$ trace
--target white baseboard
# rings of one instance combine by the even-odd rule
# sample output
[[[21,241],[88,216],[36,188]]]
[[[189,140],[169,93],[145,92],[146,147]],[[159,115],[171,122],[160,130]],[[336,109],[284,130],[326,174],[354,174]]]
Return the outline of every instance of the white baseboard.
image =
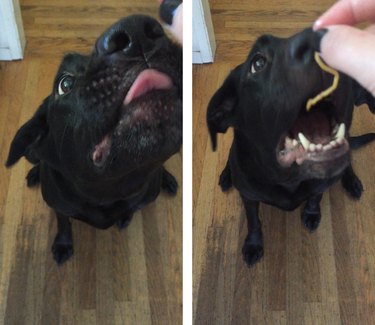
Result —
[[[0,60],[9,61],[9,60],[13,60],[12,55],[10,49],[6,48],[0,48]]]

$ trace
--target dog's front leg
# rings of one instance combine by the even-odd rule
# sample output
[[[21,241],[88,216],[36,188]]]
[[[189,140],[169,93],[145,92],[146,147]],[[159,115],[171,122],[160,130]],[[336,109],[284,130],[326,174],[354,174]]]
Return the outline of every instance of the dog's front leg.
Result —
[[[248,199],[241,195],[245,208],[247,220],[248,233],[243,246],[242,251],[243,257],[245,261],[249,267],[253,265],[260,260],[263,255],[263,238],[262,234],[261,223],[258,216],[259,208],[259,202]]]
[[[220,176],[219,183],[220,186],[223,192],[225,192],[229,190],[232,186],[231,170],[230,169],[229,161],[228,159],[227,163]]]
[[[311,196],[307,201],[307,203],[302,212],[301,219],[305,227],[311,232],[315,231],[318,227],[321,219],[320,204],[320,202],[322,198],[322,194],[318,194],[318,195]]]
[[[163,167],[162,178],[162,186],[161,184],[162,189],[168,193],[168,194],[173,195],[173,196],[177,194],[178,185],[177,181],[174,176],[165,169],[165,167]]]
[[[30,169],[30,170],[27,175],[26,180],[27,178],[27,186],[29,187],[33,187],[39,184],[40,182],[40,166],[39,164]]]
[[[361,182],[360,180],[355,173],[353,169],[352,164],[350,164],[345,170],[341,179],[343,187],[350,196],[355,199],[360,199],[361,196],[363,191],[363,187]]]
[[[52,246],[52,251],[54,259],[58,265],[60,265],[70,258],[73,254],[73,249],[72,230],[70,221],[68,217],[63,215],[59,213],[56,213],[57,219],[57,224],[58,230]]]
[[[133,215],[133,213],[126,213],[119,219],[116,222],[117,227],[121,230],[126,228],[130,223],[132,219]]]

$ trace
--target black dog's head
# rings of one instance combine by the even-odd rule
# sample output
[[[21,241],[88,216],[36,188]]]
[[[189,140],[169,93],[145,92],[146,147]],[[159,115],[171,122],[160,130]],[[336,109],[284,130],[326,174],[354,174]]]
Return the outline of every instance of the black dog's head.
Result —
[[[296,177],[300,179],[333,177],[342,172],[349,162],[349,148],[346,131],[350,126],[353,107],[352,83],[350,79],[340,74],[339,86],[332,95],[321,101],[307,113],[306,101],[332,85],[332,75],[323,71],[314,60],[314,45],[316,35],[309,29],[287,39],[283,39],[265,35],[257,40],[245,62],[234,69],[210,101],[207,114],[207,122],[214,149],[216,148],[216,132],[225,133],[228,127],[234,127],[236,145],[253,156],[250,160],[253,168],[257,168],[266,175],[285,180]]]
[[[147,16],[133,15],[122,19],[111,27],[98,39],[90,56],[71,54],[65,56],[58,70],[52,92],[45,100],[34,116],[19,130],[12,143],[8,159],[7,166],[11,165],[24,155],[33,163],[43,159],[55,168],[73,177],[81,177],[94,180],[99,177],[106,178],[118,177],[135,169],[159,164],[179,150],[182,140],[182,52],[180,47],[170,41],[157,21]]]

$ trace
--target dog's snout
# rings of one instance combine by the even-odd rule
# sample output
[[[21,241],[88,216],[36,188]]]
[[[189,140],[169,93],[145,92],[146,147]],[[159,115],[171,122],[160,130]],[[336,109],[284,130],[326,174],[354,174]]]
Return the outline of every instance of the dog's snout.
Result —
[[[123,30],[119,30],[112,33],[105,39],[103,44],[103,48],[106,54],[110,54],[119,51],[126,51],[131,45],[131,39],[127,32]]]
[[[155,40],[159,38],[164,36],[164,32],[163,29],[159,23],[155,20],[149,20],[145,22],[143,26],[144,36],[149,40]]]
[[[290,63],[295,64],[305,65],[313,61],[314,53],[314,47],[311,29],[308,29],[290,39],[288,46],[288,51]]]
[[[141,15],[134,15],[123,19],[107,30],[98,40],[96,46],[96,50],[99,55],[109,55],[118,52],[122,52],[129,56],[141,56],[153,50],[157,45],[159,39],[165,36],[163,29],[159,23],[153,18]]]

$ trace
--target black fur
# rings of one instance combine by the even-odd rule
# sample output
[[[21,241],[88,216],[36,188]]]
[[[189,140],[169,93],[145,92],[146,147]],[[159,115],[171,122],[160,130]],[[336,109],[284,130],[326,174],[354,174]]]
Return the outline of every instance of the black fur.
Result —
[[[207,123],[214,150],[217,146],[217,133],[225,133],[230,126],[234,128],[234,138],[226,165],[220,177],[219,183],[223,191],[227,191],[232,185],[239,191],[246,210],[248,225],[248,234],[242,249],[244,259],[249,266],[255,264],[263,255],[263,243],[261,225],[258,214],[258,207],[260,202],[276,206],[285,210],[292,210],[306,202],[300,218],[309,232],[317,230],[321,217],[319,203],[325,190],[339,179],[349,194],[357,200],[361,195],[363,188],[350,163],[349,145],[355,149],[375,139],[374,133],[348,139],[354,105],[367,103],[371,110],[375,110],[374,98],[362,88],[346,76],[341,75],[338,89],[332,94],[331,99],[322,101],[307,114],[305,107],[306,101],[330,86],[333,78],[321,70],[314,60],[314,33],[309,29],[287,39],[282,39],[267,35],[260,37],[256,42],[245,61],[232,71],[219,89],[213,96],[208,106]],[[298,163],[292,159],[294,153],[301,149],[301,145],[287,150],[286,136],[298,135],[297,129],[305,130],[315,139],[331,137],[334,131],[329,129],[333,121],[346,126],[345,143],[334,149],[307,154]],[[318,142],[323,145],[329,142]]]
[[[162,188],[174,196],[177,190],[177,183],[173,176],[164,169],[163,163],[180,149],[182,138],[182,49],[168,39],[157,21],[147,16],[135,15],[121,19],[98,38],[91,55],[69,54],[64,57],[56,75],[52,93],[47,97],[31,119],[20,128],[12,141],[6,166],[10,167],[24,155],[34,166],[27,175],[27,185],[31,187],[40,183],[44,200],[57,213],[58,231],[52,247],[53,256],[58,264],[65,262],[73,253],[72,233],[70,219],[78,219],[102,230],[116,224],[121,229],[130,223],[134,211],[155,200]],[[162,89],[146,91],[125,102],[128,92],[141,73],[154,71],[154,75],[162,75],[170,81]]]

